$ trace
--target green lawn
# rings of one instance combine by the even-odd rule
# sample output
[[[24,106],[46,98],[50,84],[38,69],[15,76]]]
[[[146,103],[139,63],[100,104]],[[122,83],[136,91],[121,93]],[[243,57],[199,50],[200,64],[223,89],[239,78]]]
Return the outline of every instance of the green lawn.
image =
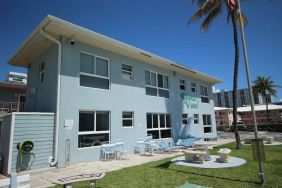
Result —
[[[251,146],[244,146],[239,150],[235,150],[235,144],[233,143],[220,147],[227,147],[232,149],[231,155],[245,159],[247,163],[239,167],[220,169],[202,169],[175,165],[170,162],[171,158],[149,163],[142,165],[123,169],[107,173],[105,177],[97,183],[97,187],[106,188],[114,188],[118,187],[123,188],[134,188],[138,187],[143,188],[147,188],[155,187],[166,188],[177,187],[187,182],[204,186],[225,188],[230,187],[234,188],[235,187],[260,187],[258,183],[258,163],[252,160]],[[266,156],[266,162],[264,163],[265,175],[265,183],[262,187],[282,187],[282,146],[265,146]],[[86,182],[84,183],[77,183],[72,187],[87,187],[90,185]],[[211,154],[215,154],[218,148],[214,148],[211,152]]]

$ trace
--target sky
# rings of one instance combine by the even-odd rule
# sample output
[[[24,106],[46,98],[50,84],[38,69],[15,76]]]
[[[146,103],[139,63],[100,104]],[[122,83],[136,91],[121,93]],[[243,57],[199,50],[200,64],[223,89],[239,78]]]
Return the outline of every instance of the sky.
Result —
[[[234,49],[233,42],[233,32],[231,23],[227,24],[225,10],[205,33],[200,32],[200,22],[191,25],[187,25],[188,20],[197,8],[187,0],[102,0],[83,0],[79,1],[69,0],[62,0],[58,1],[52,0],[39,1],[31,0],[0,0],[0,80],[5,80],[8,71],[26,72],[26,69],[11,66],[7,64],[8,60],[27,37],[44,18],[48,14],[52,15],[102,34],[140,48],[176,62],[224,80],[223,83],[215,85],[215,90],[232,90],[233,84]],[[255,80],[256,76],[270,76],[276,85],[282,85],[282,36],[281,38],[282,30],[282,0],[254,0],[241,3],[241,7],[248,19],[248,24],[245,31],[251,75],[251,80]],[[242,46],[240,46],[240,58],[238,88],[247,88],[247,83],[243,55]],[[275,100],[282,101],[282,89],[278,89],[278,96]],[[241,45],[241,37],[239,41]]]

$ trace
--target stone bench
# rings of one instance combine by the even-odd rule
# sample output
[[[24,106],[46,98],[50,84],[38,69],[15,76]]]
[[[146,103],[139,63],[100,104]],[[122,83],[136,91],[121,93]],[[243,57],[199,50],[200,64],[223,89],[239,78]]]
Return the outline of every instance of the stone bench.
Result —
[[[203,164],[205,160],[206,151],[205,153],[205,151],[197,150],[184,150],[183,152],[185,156],[185,161],[188,162],[195,162]]]
[[[101,179],[107,174],[103,173],[81,173],[76,175],[68,176],[61,178],[60,178],[52,182],[56,184],[62,185],[66,188],[71,188],[73,183],[85,181],[90,181],[90,187],[95,188],[96,186],[96,181]]]
[[[229,154],[231,153],[231,149],[226,148],[222,148],[216,153],[218,153],[220,158],[219,157],[218,161],[223,163],[227,163],[229,159]]]
[[[266,144],[272,144],[274,139],[273,137],[269,136],[265,138]]]
[[[262,139],[264,140],[262,141],[266,141],[266,144],[272,144],[273,143],[273,139],[275,139],[271,136],[260,136],[257,138]],[[256,138],[253,136],[252,137],[248,137],[244,139],[245,144],[252,144],[252,140]]]

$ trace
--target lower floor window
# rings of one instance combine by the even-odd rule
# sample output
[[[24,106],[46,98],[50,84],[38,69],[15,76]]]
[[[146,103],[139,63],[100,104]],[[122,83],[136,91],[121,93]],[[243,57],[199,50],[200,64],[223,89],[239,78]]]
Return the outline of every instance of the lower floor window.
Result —
[[[204,127],[204,133],[211,133],[212,131],[211,127]]]
[[[102,142],[104,142],[109,141],[110,127],[110,119],[109,114],[111,114],[107,111],[80,111],[79,114],[79,122],[78,143],[78,147],[81,148],[87,147],[98,146],[102,144]]]
[[[83,135],[79,135],[79,146],[77,147],[81,148],[88,147],[97,146],[101,145],[102,142],[106,142],[109,141],[109,133],[105,133],[101,134],[91,134]]]
[[[133,122],[134,118],[133,116],[133,112],[122,112],[122,126],[125,127],[133,127]]]
[[[182,124],[187,125],[188,123],[188,114],[182,114]]]
[[[203,125],[204,133],[211,133],[212,131],[211,116],[210,114],[204,114],[202,115],[203,119]]]
[[[194,124],[199,124],[199,115],[197,114],[195,114],[193,115],[194,119]]]
[[[163,114],[151,113],[147,113],[147,133],[148,135],[152,135],[153,139],[168,138],[172,137],[171,136],[171,123],[170,114]]]

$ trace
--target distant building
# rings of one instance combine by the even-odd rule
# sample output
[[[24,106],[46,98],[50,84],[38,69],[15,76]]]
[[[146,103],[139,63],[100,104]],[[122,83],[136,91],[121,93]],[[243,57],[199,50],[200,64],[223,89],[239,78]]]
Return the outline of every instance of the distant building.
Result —
[[[215,112],[216,123],[217,127],[222,126],[226,127],[230,127],[233,123],[233,109],[231,108],[220,107],[216,107],[214,108]],[[282,105],[276,105],[270,104],[268,108],[269,108],[269,123],[274,124],[278,124],[282,123]],[[238,115],[237,118],[238,122],[241,122],[247,125],[249,125],[253,124],[252,119],[251,109],[250,105],[245,107],[241,107],[237,108]],[[266,105],[256,105],[255,107],[257,123],[258,125],[262,125],[267,123],[266,110]]]
[[[214,93],[213,92],[214,102],[214,106],[219,107],[225,107],[229,108],[233,107],[233,101],[232,92],[234,91],[230,90],[232,91],[222,91]],[[250,105],[249,94],[248,89],[246,88],[244,89],[240,89],[238,90],[237,99],[237,105],[238,107],[242,107]],[[265,100],[264,97],[261,96],[263,95],[253,94],[255,104],[265,104]],[[270,103],[272,102],[272,98],[269,94],[268,98],[268,102]]]
[[[24,106],[26,95],[26,91],[27,75],[25,74],[13,72],[9,72],[6,81],[4,81],[0,82],[0,113],[4,113],[15,112],[24,111]]]
[[[220,107],[214,107],[215,113],[216,123],[217,127],[219,126],[223,126],[230,127],[233,123],[233,110],[232,108]],[[241,119],[239,115],[237,117],[238,122],[239,121],[241,120]]]
[[[278,105],[282,105],[282,101],[278,101],[280,102],[275,102],[272,104]]]
[[[9,72],[7,77],[7,81],[11,83],[16,83],[26,85],[27,83],[27,74],[14,72]]]
[[[271,104],[268,106],[269,114],[269,123],[273,124],[282,123],[282,105],[275,105]],[[251,107],[249,106],[245,107],[241,107],[237,109],[238,113],[238,114],[241,118],[241,120],[244,124],[248,125],[249,124],[253,124],[252,122]],[[267,122],[266,109],[266,105],[259,105],[255,106],[255,107],[257,123],[258,125],[262,124],[266,124]]]

